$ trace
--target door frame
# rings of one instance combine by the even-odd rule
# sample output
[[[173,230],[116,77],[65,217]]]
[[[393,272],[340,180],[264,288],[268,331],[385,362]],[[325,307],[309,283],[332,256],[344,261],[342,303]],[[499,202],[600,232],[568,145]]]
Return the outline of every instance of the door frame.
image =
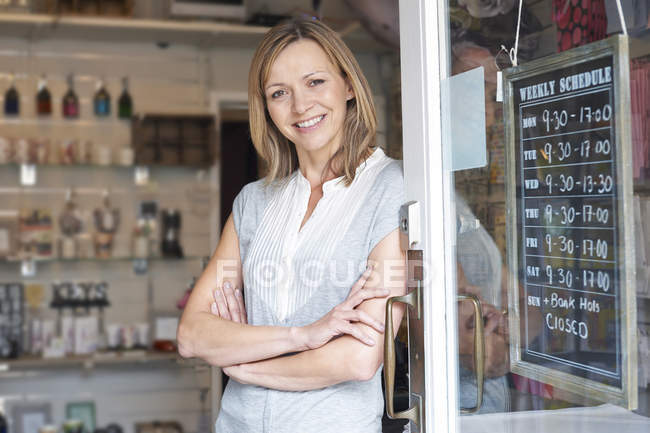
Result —
[[[425,376],[424,425],[420,432],[453,433],[458,432],[458,346],[456,322],[457,310],[456,287],[455,220],[453,176],[445,167],[443,156],[448,155],[448,149],[444,149],[441,104],[441,82],[449,76],[451,66],[447,1],[415,0],[399,0],[400,31],[404,170],[407,201],[415,200],[421,203],[422,241],[413,247],[424,251],[424,274],[422,316],[424,335]]]

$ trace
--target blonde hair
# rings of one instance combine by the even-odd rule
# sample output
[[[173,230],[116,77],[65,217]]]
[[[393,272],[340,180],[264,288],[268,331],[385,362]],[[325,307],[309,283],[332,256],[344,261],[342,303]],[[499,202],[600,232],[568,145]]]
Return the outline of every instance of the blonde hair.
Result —
[[[268,165],[267,182],[285,178],[298,168],[299,164],[295,147],[277,128],[271,119],[267,110],[264,86],[269,76],[271,67],[281,51],[293,42],[304,39],[314,40],[323,49],[332,64],[338,67],[342,75],[353,91],[354,97],[347,102],[347,110],[343,127],[343,138],[341,146],[328,162],[323,177],[331,170],[338,176],[343,176],[344,183],[349,186],[354,179],[357,167],[367,158],[376,146],[376,113],[369,85],[361,69],[353,55],[337,33],[319,21],[311,21],[303,19],[294,19],[274,27],[267,32],[254,54],[249,74],[248,88],[249,120],[252,141],[257,151]]]

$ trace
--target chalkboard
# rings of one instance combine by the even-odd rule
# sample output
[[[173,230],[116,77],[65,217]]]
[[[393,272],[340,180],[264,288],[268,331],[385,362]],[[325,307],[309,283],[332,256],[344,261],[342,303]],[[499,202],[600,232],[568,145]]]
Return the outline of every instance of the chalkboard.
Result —
[[[508,159],[508,259],[511,278],[509,288],[512,371],[599,400],[631,407],[636,405],[636,334],[634,290],[632,275],[633,253],[629,118],[629,75],[626,37],[615,37],[511,69],[504,73],[506,96],[504,110]]]

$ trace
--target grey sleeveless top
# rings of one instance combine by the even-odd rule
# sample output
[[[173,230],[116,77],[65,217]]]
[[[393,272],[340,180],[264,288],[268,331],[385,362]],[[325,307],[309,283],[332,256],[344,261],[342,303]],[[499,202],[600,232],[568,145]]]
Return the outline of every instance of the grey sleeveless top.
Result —
[[[364,271],[368,256],[378,242],[399,226],[398,209],[405,199],[402,163],[388,158],[379,147],[358,169],[354,182],[347,188],[338,178],[323,184],[324,195],[301,230],[310,192],[309,183],[298,170],[286,179],[265,187],[263,179],[246,185],[235,199],[233,206],[233,217],[240,247],[248,322],[253,325],[302,326],[315,322],[346,298],[351,287]],[[379,370],[370,381],[351,381],[312,391],[292,392],[280,391],[229,381],[222,400],[220,413],[216,422],[216,433],[309,432],[380,433],[383,402]]]

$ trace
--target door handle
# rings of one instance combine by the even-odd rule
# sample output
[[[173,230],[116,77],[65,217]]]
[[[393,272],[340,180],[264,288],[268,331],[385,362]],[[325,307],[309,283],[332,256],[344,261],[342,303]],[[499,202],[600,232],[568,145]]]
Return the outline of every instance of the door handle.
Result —
[[[395,371],[396,358],[395,351],[395,344],[394,340],[392,307],[395,302],[401,302],[417,309],[418,317],[420,316],[420,283],[418,282],[417,287],[407,295],[389,298],[386,305],[385,329],[384,342],[384,372],[385,391],[386,411],[388,416],[392,419],[408,419],[420,427],[421,413],[420,403],[415,405],[406,410],[395,413],[394,408],[394,393]]]
[[[480,302],[477,296],[470,294],[458,295],[458,301],[471,301],[474,308],[475,323],[474,344],[474,363],[476,375],[477,389],[477,399],[475,407],[467,408],[461,408],[461,413],[466,414],[476,413],[480,408],[482,404],[484,387],[485,365],[485,341],[483,317]]]

